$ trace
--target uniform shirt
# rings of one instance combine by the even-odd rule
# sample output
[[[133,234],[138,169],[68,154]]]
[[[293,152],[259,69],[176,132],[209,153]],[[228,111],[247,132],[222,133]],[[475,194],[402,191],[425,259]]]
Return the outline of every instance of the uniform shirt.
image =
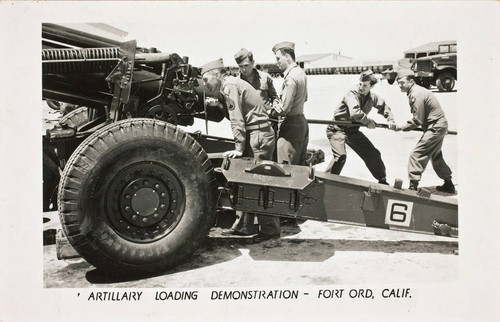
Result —
[[[273,80],[269,74],[258,70],[254,68],[252,71],[252,80],[247,79],[244,75],[240,73],[240,78],[246,81],[252,85],[259,93],[263,101],[266,102],[272,102],[279,97],[278,96],[273,84]]]
[[[379,114],[383,115],[388,121],[393,121],[393,115],[390,107],[385,104],[385,100],[379,97],[374,93],[370,92],[364,96],[360,94],[358,87],[355,86],[345,95],[340,103],[335,110],[333,119],[339,121],[355,121],[364,124],[368,123],[368,115],[372,108],[376,108]]]
[[[305,100],[307,102],[307,80],[305,72],[297,65],[293,65],[285,70],[281,97],[282,105],[275,108],[280,115],[290,116],[303,114]]]
[[[408,131],[420,126],[425,130],[434,126],[442,128],[448,126],[447,120],[443,111],[438,101],[432,92],[418,85],[414,84],[410,89],[407,94],[409,101],[411,111],[413,118],[406,122],[408,123],[400,128],[404,131]]]
[[[235,140],[235,149],[240,152],[244,152],[246,137],[246,127],[251,125],[264,124],[268,122],[268,116],[265,111],[264,104],[260,95],[249,83],[233,76],[226,76],[222,82],[221,91],[225,97],[231,126]]]

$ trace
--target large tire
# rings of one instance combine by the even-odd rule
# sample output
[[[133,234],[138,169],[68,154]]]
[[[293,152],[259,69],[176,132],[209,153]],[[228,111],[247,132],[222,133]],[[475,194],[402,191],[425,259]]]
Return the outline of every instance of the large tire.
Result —
[[[444,91],[449,92],[453,90],[456,81],[454,76],[450,73],[444,73],[440,75],[436,81],[436,85],[439,90],[440,91]]]
[[[215,221],[216,191],[214,171],[211,163],[202,147],[188,134],[176,127],[159,120],[145,119],[130,119],[111,124],[88,137],[71,156],[62,175],[58,194],[60,218],[66,235],[76,251],[97,268],[110,270],[114,273],[126,272],[143,273],[157,273],[174,266],[188,257],[201,245]]]
[[[43,211],[57,210],[58,205],[56,201],[57,195],[57,189],[60,178],[59,160],[54,146],[44,137],[43,142],[43,197]],[[72,127],[77,127],[84,123],[88,122],[88,109],[85,107],[81,107],[71,112],[64,116],[59,120],[59,124],[64,123]]]
[[[77,127],[82,124],[86,123],[89,121],[89,117],[88,108],[86,107],[80,107],[70,112],[61,118],[59,121],[60,124],[65,124],[69,126],[70,127]]]

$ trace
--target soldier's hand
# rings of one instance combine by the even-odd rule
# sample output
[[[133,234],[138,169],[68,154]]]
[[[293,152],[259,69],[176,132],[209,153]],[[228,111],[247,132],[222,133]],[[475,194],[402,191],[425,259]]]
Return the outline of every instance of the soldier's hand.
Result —
[[[389,122],[388,124],[388,128],[391,130],[396,131],[400,131],[401,129],[400,127],[393,122]]]
[[[273,119],[277,119],[279,116],[279,114],[274,108],[270,110],[269,114],[269,118]]]
[[[374,120],[370,118],[367,118],[367,121],[366,126],[370,129],[374,129],[376,128],[376,124]]]
[[[237,158],[242,156],[242,152],[235,150],[231,150],[233,151],[227,151],[223,153],[223,156],[228,156],[230,158]]]

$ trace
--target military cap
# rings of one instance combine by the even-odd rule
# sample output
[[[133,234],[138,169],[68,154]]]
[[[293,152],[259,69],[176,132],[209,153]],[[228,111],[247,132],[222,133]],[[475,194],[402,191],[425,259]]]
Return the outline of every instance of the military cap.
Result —
[[[295,44],[293,42],[289,42],[285,41],[286,42],[281,42],[276,44],[272,49],[272,50],[275,54],[278,50],[285,48],[288,48],[294,50],[295,50]]]
[[[411,70],[407,69],[399,69],[397,73],[397,79],[399,79],[408,76],[413,76],[414,74],[415,73]]]
[[[220,68],[224,68],[223,60],[224,59],[220,58],[216,60],[215,60],[205,64],[206,65],[201,66],[201,73],[202,75],[207,72],[212,70]]]
[[[372,70],[366,70],[360,74],[360,76],[359,80],[363,82],[367,81],[371,81],[376,80],[376,78]]]
[[[247,49],[243,48],[237,52],[234,56],[235,61],[239,64],[244,60],[249,57],[253,56],[251,51]]]

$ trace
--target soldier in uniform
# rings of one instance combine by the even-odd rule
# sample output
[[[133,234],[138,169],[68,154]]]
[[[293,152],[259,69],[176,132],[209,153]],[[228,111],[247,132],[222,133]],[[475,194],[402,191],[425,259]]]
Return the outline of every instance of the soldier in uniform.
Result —
[[[408,166],[408,170],[410,182],[409,189],[417,190],[419,182],[429,160],[430,160],[435,171],[440,178],[444,180],[444,184],[435,188],[439,191],[450,193],[455,193],[455,189],[452,179],[452,171],[443,159],[442,150],[441,151],[443,141],[448,131],[448,125],[446,117],[438,101],[433,93],[415,83],[415,77],[413,71],[409,70],[400,70],[398,73],[398,83],[402,92],[406,92],[408,97],[412,115],[412,119],[408,120],[406,124],[399,126],[393,124],[390,128],[395,131],[409,131],[420,126],[424,132],[422,136],[413,150],[410,155]]]
[[[365,163],[372,175],[382,184],[388,184],[386,180],[386,169],[381,157],[381,153],[362,132],[359,131],[359,126],[345,126],[329,125],[327,128],[327,134],[333,153],[333,159],[326,170],[333,174],[340,174],[341,171],[346,161],[346,153],[345,144],[352,148],[361,158]],[[371,91],[373,87],[378,81],[371,70],[361,73],[358,84],[347,93],[335,110],[333,120],[336,121],[345,121],[362,123],[370,129],[374,129],[377,125],[368,115],[372,108],[376,108],[379,114],[383,115],[387,119],[389,123],[393,122],[393,114],[383,99]]]
[[[303,113],[304,108],[304,104],[307,99],[307,80],[305,72],[299,67],[295,61],[294,43],[290,42],[282,42],[275,45],[272,49],[276,57],[278,67],[284,71],[284,77],[281,98],[281,104],[275,104],[270,111],[271,118],[279,118],[277,141],[277,157],[278,163],[288,162],[289,164],[300,165],[306,165],[307,149],[309,134],[309,127]]]
[[[262,100],[259,93],[249,83],[233,76],[227,76],[225,70],[222,59],[218,59],[203,66],[201,70],[203,79],[209,91],[220,91],[225,99],[232,130],[235,140],[235,150],[225,152],[224,156],[235,158],[244,156],[265,160],[271,159],[275,146],[275,134],[271,126]],[[222,231],[224,235],[254,235],[254,214],[237,212],[237,218],[231,229]],[[270,216],[257,215],[260,228],[257,238],[262,240],[279,237],[280,233],[279,218]]]
[[[278,96],[273,84],[273,81],[271,77],[268,73],[258,70],[254,67],[255,64],[252,52],[247,49],[243,48],[237,52],[234,56],[234,58],[239,67],[240,73],[240,78],[250,84],[260,93],[261,97],[264,102],[267,109],[271,108],[273,103],[278,100]]]

